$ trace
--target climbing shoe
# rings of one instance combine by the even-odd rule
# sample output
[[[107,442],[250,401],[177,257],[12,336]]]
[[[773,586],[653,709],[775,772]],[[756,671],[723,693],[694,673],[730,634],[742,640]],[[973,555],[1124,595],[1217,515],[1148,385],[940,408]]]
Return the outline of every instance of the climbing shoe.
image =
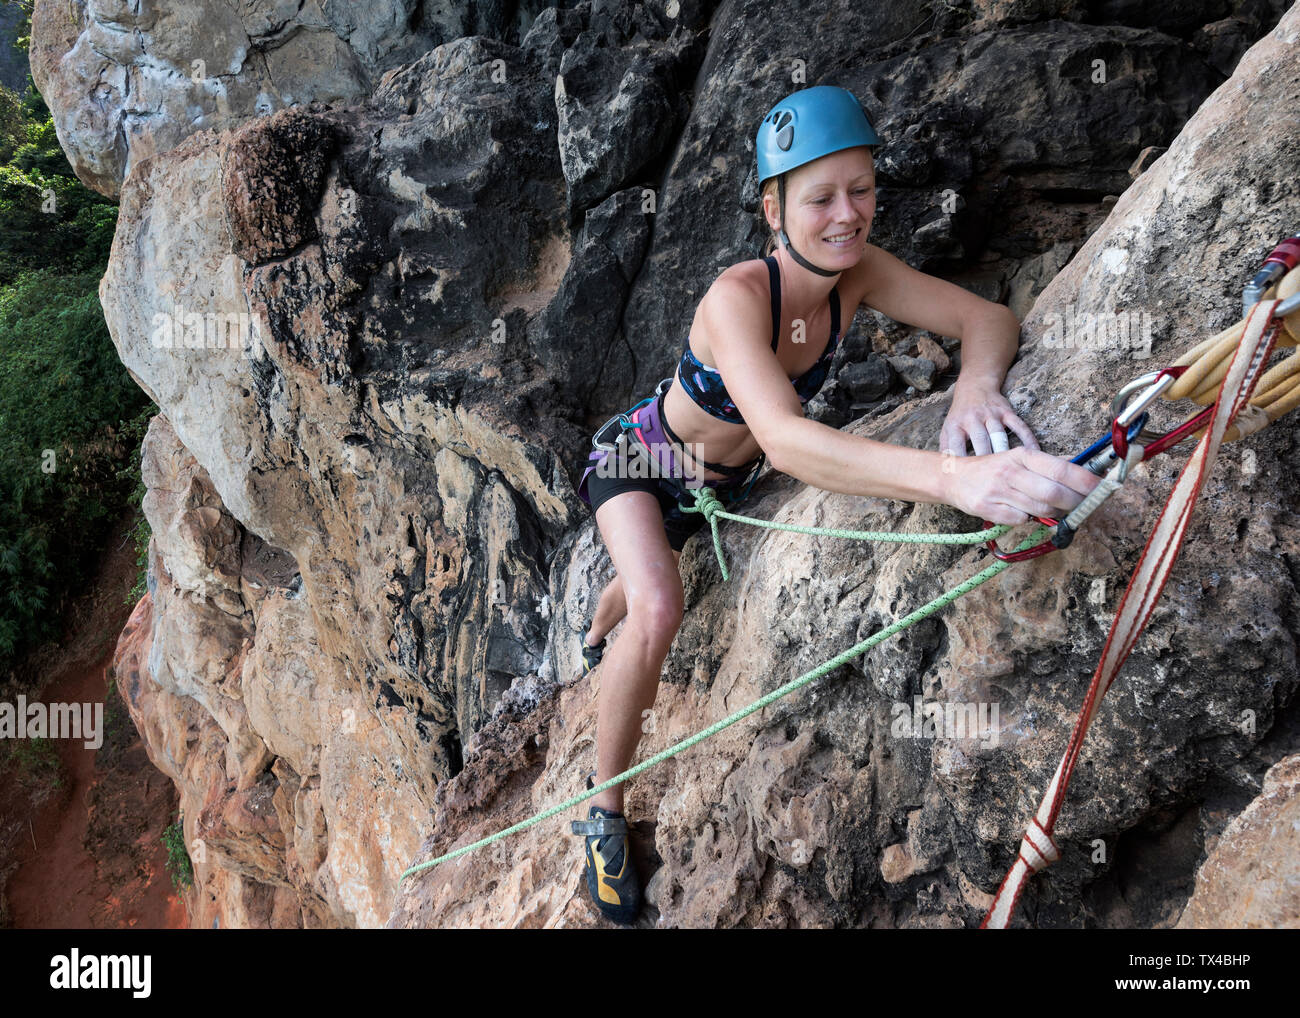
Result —
[[[606,647],[605,639],[603,639],[595,647],[588,645],[584,636],[582,643],[582,675],[584,679],[600,662]]]
[[[586,880],[589,895],[602,913],[613,922],[623,925],[633,925],[641,905],[641,891],[637,873],[631,858],[628,840],[628,824],[622,813],[592,806],[587,821],[571,821],[572,833],[585,836]],[[594,787],[590,775],[587,779],[587,788]]]

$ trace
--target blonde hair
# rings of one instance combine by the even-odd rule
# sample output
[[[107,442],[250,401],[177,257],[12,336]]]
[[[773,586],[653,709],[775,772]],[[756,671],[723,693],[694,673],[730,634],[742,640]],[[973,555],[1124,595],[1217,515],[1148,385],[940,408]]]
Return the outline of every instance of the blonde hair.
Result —
[[[764,212],[764,199],[770,193],[774,198],[778,196],[778,183],[779,177],[770,177],[764,184],[760,193],[759,215],[763,226],[769,232],[762,257],[766,257],[774,252],[779,246],[777,232],[771,228],[766,219]]]

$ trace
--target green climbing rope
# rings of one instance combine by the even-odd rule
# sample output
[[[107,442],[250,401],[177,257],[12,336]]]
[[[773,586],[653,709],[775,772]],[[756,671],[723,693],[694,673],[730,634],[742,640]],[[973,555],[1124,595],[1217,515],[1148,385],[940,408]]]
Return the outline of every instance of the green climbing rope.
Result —
[[[714,547],[724,581],[730,578],[722,552],[717,523],[718,518],[728,519],[764,528],[818,536],[827,536],[856,540],[901,543],[958,545],[986,543],[1003,535],[1012,528],[1007,525],[998,525],[988,529],[964,534],[926,533],[905,533],[874,531],[861,531],[799,526],[757,519],[724,511],[712,488],[704,487],[695,490],[696,505],[689,506],[679,503],[678,508],[685,512],[701,512],[711,527]]]
[[[501,831],[404,871],[399,879],[463,855],[539,823],[641,773],[654,765],[682,752],[860,655],[891,636],[924,619],[1005,570],[1012,563],[998,560],[955,587],[809,672],[770,692],[751,704],[599,785]],[[916,543],[970,544],[995,539],[1010,529],[1006,524],[971,534],[902,534],[810,528],[771,523],[723,512],[710,487],[696,490],[696,507],[688,511],[702,511],[713,529],[714,545],[725,580],[729,578],[722,557],[715,518],[719,516],[766,527],[862,540],[883,540]],[[1049,529],[1041,525],[1014,550],[1022,550],[1037,542]]]

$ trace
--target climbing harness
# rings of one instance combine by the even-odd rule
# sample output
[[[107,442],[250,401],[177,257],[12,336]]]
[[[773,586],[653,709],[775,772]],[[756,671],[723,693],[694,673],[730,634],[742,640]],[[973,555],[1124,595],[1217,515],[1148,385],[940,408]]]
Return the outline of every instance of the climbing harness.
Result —
[[[1118,392],[1111,406],[1111,425],[1103,435],[1071,460],[1101,477],[1095,489],[1064,519],[1036,518],[1039,526],[1011,552],[1002,552],[995,542],[1013,528],[1002,524],[966,534],[898,533],[807,527],[765,521],[728,512],[708,485],[693,490],[694,506],[678,504],[683,512],[701,512],[711,527],[714,548],[724,580],[730,580],[718,531],[719,518],[769,529],[854,540],[963,545],[986,543],[995,560],[960,584],[831,659],[702,730],[580,794],[494,834],[407,869],[399,879],[443,863],[535,825],[686,750],[861,655],[883,641],[922,620],[1021,561],[1068,547],[1078,527],[1127,481],[1133,467],[1196,433],[1201,437],[1161,513],[1124,594],[1065,753],[980,928],[1003,928],[1009,923],[1028,877],[1061,857],[1052,834],[1086,732],[1104,696],[1148,621],[1177,557],[1199,493],[1222,443],[1250,434],[1300,403],[1300,350],[1265,373],[1263,369],[1275,345],[1296,346],[1300,338],[1300,307],[1300,236],[1279,244],[1252,283],[1259,298],[1277,285],[1275,298],[1250,300],[1246,319],[1194,348],[1172,365],[1133,380]],[[1147,431],[1148,407],[1157,397],[1170,401],[1188,397],[1208,407],[1163,435]],[[625,415],[615,415],[624,426],[619,438],[636,425]],[[1041,541],[1053,526],[1056,534]]]
[[[589,457],[594,462],[609,454],[633,456],[641,463],[644,476],[665,480],[677,491],[678,497],[691,495],[701,485],[715,486],[725,483],[717,480],[696,479],[702,468],[725,472],[733,468],[696,459],[668,426],[660,405],[656,426],[662,429],[662,433],[655,432],[649,427],[657,418],[637,420],[638,411],[661,399],[674,379],[669,377],[661,380],[654,393],[627,410],[610,418],[592,437],[593,452]],[[736,490],[730,478],[725,482],[728,486],[720,492],[728,503],[743,501],[762,472],[767,454],[760,454],[742,477],[743,490]],[[693,469],[682,465],[673,446],[679,446],[695,465]],[[601,437],[616,421],[619,425],[619,431],[610,442]],[[651,443],[668,447],[652,454]],[[640,441],[632,440],[631,431],[637,431]],[[679,478],[678,473],[692,479],[695,483]]]
[[[592,448],[601,453],[617,453],[620,449],[625,451],[629,448],[628,431],[641,428],[641,424],[633,420],[633,416],[638,410],[654,401],[662,388],[662,381],[655,394],[642,400],[626,411],[618,413],[612,417],[592,435]],[[604,441],[601,437],[617,420],[620,430],[612,441]]]

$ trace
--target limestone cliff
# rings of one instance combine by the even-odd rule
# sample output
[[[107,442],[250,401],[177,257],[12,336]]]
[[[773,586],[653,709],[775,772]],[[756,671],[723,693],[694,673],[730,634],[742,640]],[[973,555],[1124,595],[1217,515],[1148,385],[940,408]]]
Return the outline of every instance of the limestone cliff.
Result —
[[[799,82],[839,82],[861,96],[884,138],[875,242],[920,267],[1011,305],[1025,318],[1022,354],[1006,385],[1045,449],[1071,455],[1098,434],[1115,386],[1237,319],[1241,284],[1266,250],[1296,227],[1300,12],[1257,1],[1191,3],[1157,16],[1122,2],[825,3],[580,3],[467,36],[348,22],[335,3],[216,5],[192,0],[167,6],[37,3],[31,63],[73,164],[87,184],[121,197],[121,219],[100,297],[123,363],[162,409],[145,443],[151,583],[119,645],[118,682],[159,768],[178,784],[196,867],[195,925],[593,925],[576,841],[560,818],[399,884],[401,870],[576,793],[594,761],[594,687],[575,680],[579,639],[610,566],[594,524],[573,489],[592,428],[668,375],[699,298],[722,267],[755,254],[761,241],[751,138],[758,117]],[[637,780],[628,791],[651,879],[646,924],[976,926],[1062,749],[1122,587],[1182,457],[1152,461],[1063,552],[1014,568],[925,623]],[[1149,628],[1096,721],[1057,831],[1065,857],[1030,887],[1021,921],[1047,926],[1175,924],[1195,886],[1201,923],[1241,869],[1199,867],[1224,827],[1261,791],[1266,770],[1300,749],[1295,712],[1300,453],[1290,419],[1228,450],[1210,479],[1188,545]],[[682,555],[688,607],[640,753],[649,755],[814,666],[976,570],[985,552],[838,542],[722,524],[732,582],[722,583],[707,540]],[[884,440],[935,448],[947,396],[881,389],[860,366],[886,355],[958,356],[862,308],[836,362],[845,368],[808,411],[826,424]],[[745,507],[759,518],[869,529],[953,530],[973,523],[953,509],[840,496],[768,472]],[[998,744],[892,736],[892,706],[914,699],[999,703]],[[1152,321],[1152,360],[1125,348],[1059,350],[1041,341],[1047,314],[1142,310]],[[1263,867],[1294,896],[1296,859],[1290,852]],[[1272,817],[1296,782],[1271,782]]]

